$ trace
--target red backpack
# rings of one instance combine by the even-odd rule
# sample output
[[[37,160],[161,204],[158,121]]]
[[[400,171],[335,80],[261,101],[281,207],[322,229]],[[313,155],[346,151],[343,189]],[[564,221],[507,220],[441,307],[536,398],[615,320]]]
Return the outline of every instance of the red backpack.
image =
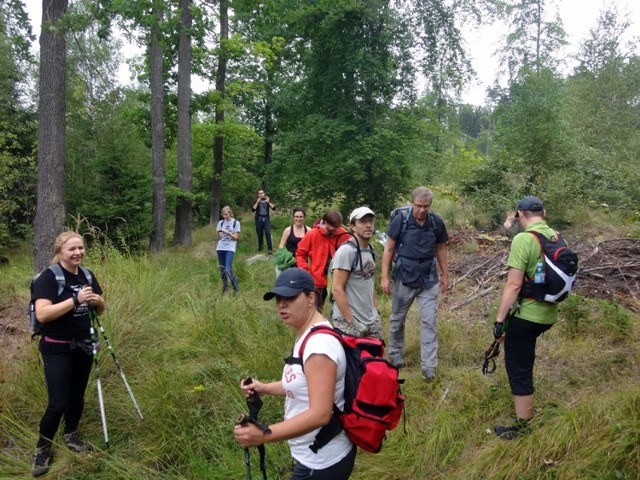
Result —
[[[316,453],[318,449],[325,445],[343,429],[351,441],[364,450],[375,453],[380,451],[387,431],[396,428],[402,414],[405,396],[400,392],[400,385],[403,381],[398,379],[398,369],[384,359],[384,341],[371,337],[355,337],[323,324],[313,327],[300,346],[299,357],[290,357],[284,360],[289,364],[302,364],[305,346],[310,337],[316,334],[328,334],[338,339],[342,344],[346,354],[345,397],[344,411],[340,411],[335,404],[332,419],[328,424],[322,427],[310,449]]]

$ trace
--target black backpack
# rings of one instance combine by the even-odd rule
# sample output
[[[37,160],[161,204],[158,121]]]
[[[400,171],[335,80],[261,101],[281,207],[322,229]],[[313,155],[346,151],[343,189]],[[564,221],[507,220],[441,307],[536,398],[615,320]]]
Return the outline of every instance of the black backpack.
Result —
[[[28,315],[33,338],[41,333],[41,325],[36,318],[35,305],[35,300],[31,297],[33,297],[35,283],[42,272],[33,277],[29,285],[30,293],[31,296],[28,308]],[[64,274],[60,265],[57,263],[48,267],[54,274],[58,285],[57,295],[60,296],[65,286],[65,279]],[[88,269],[80,266],[80,270],[84,273],[88,284],[92,284],[92,276]]]
[[[566,299],[573,287],[578,269],[578,255],[568,247],[566,242],[557,231],[554,239],[549,239],[538,231],[529,231],[539,243],[544,261],[545,282],[537,285],[532,277],[526,277],[520,292],[519,298],[526,298],[553,303],[559,303]]]

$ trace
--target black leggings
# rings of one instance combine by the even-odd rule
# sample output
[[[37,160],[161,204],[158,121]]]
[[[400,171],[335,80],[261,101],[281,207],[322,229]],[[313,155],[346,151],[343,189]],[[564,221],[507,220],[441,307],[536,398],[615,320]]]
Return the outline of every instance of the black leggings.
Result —
[[[65,421],[64,433],[70,433],[76,430],[83,412],[85,391],[87,386],[92,364],[92,356],[88,355],[78,348],[64,353],[42,353],[45,379],[48,395],[48,404],[40,423],[38,447],[50,445],[57,431],[63,416]]]
[[[532,395],[534,393],[533,380],[533,371],[535,359],[535,351],[537,338],[543,333],[550,329],[553,324],[541,324],[521,319],[517,317],[513,317],[509,322],[506,332],[504,345],[505,353],[505,365],[511,389],[513,395],[522,396]]]

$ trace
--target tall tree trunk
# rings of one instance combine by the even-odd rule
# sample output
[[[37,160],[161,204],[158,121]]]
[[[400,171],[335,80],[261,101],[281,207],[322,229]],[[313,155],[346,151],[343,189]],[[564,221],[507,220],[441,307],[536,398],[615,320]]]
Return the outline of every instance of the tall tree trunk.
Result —
[[[228,29],[228,16],[229,0],[220,0],[219,12],[220,22],[220,52],[216,77],[216,90],[219,94],[219,102],[216,108],[215,118],[216,126],[216,136],[214,140],[214,173],[211,188],[211,201],[210,224],[214,224],[218,221],[220,213],[220,202],[222,190],[223,148],[223,126],[225,114],[224,108],[227,61],[228,57],[227,53]]]
[[[178,95],[177,99],[178,121],[177,155],[178,165],[178,188],[183,192],[191,194],[193,189],[192,184],[192,147],[190,107],[191,95],[191,36],[192,16],[190,8],[193,0],[180,0],[181,18],[181,25],[179,41],[178,78]],[[190,198],[180,196],[178,200],[175,219],[174,244],[188,246],[192,245],[192,203]]]
[[[150,58],[151,119],[152,149],[152,174],[153,178],[152,215],[153,229],[150,241],[150,251],[156,253],[164,249],[166,216],[165,174],[164,117],[163,63],[163,52],[160,42],[160,27],[163,18],[162,9],[155,5],[153,15],[157,20],[151,28],[151,40],[149,48]]]
[[[272,161],[273,143],[273,139],[276,133],[275,124],[273,116],[272,103],[272,87],[274,80],[274,75],[271,67],[267,66],[267,92],[265,97],[264,116],[265,120],[264,147],[264,162],[265,166],[269,165]]]
[[[64,228],[65,213],[64,194],[65,168],[65,89],[66,43],[63,33],[54,28],[65,13],[68,5],[68,0],[42,0],[42,23],[40,39],[39,134],[37,196],[37,208],[34,223],[34,238],[33,242],[34,262],[34,273],[40,271],[50,264],[55,238]]]
[[[272,161],[273,143],[273,137],[275,134],[275,127],[273,119],[273,115],[269,96],[267,96],[264,110],[265,120],[265,128],[264,151],[264,161],[265,165],[269,165]]]
[[[537,28],[536,35],[536,72],[539,73],[541,64],[540,54],[541,46],[542,24],[542,0],[537,0],[537,9],[536,30]]]

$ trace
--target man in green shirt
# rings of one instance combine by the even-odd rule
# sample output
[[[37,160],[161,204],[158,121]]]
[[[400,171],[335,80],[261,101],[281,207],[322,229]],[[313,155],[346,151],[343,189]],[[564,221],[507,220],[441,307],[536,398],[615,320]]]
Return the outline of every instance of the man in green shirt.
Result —
[[[557,233],[545,223],[546,211],[540,198],[533,196],[526,196],[518,202],[516,216],[525,231],[516,235],[513,239],[507,264],[509,268],[508,275],[494,327],[494,337],[504,340],[505,358],[505,365],[514,399],[516,422],[511,426],[495,426],[495,433],[503,439],[512,439],[524,431],[533,414],[534,393],[533,380],[536,341],[539,336],[550,328],[557,320],[558,304],[526,298],[520,299],[520,294],[525,278],[533,279],[538,263],[543,257],[540,245],[534,235],[527,233],[535,230],[551,240]],[[505,330],[504,323],[513,307],[517,309],[511,317]]]

